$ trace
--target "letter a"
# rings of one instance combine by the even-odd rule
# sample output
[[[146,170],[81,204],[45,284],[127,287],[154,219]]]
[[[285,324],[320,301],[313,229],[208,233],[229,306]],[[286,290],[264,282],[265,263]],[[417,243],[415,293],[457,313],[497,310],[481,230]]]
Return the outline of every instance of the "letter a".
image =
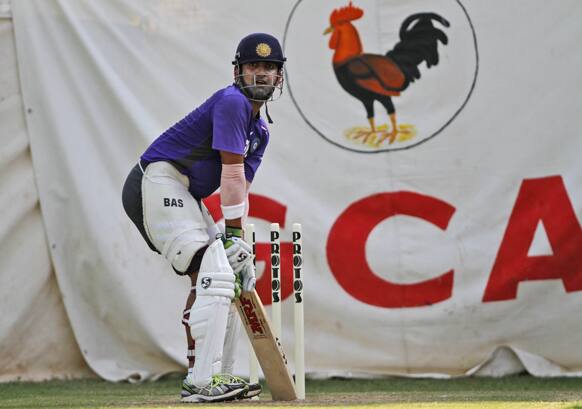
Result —
[[[483,302],[508,300],[516,298],[519,283],[523,281],[536,280],[561,279],[567,292],[582,291],[582,231],[569,198],[561,176],[552,176],[544,178],[524,180],[520,189],[492,270],[483,298]],[[536,229],[540,221],[542,221],[552,248],[553,255],[528,256],[528,251],[533,241]]]

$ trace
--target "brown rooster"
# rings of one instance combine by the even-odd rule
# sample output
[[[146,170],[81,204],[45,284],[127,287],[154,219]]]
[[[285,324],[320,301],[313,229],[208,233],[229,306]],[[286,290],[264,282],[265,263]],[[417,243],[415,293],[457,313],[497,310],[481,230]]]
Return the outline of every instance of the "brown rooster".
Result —
[[[332,33],[328,46],[335,51],[333,55],[333,67],[337,78],[343,89],[363,103],[370,126],[370,131],[363,141],[377,132],[374,120],[374,100],[379,101],[387,110],[392,126],[390,134],[384,134],[375,146],[379,145],[384,139],[389,138],[389,143],[393,143],[398,133],[395,109],[391,98],[398,95],[408,87],[410,83],[421,77],[418,67],[424,60],[428,68],[439,63],[438,41],[445,45],[449,42],[446,34],[432,24],[434,19],[445,27],[450,25],[446,19],[434,13],[420,13],[409,16],[402,23],[399,34],[400,40],[393,48],[384,55],[364,53],[358,31],[351,22],[364,16],[363,10],[354,6],[350,2],[348,6],[336,9],[330,15],[330,26],[323,34]]]

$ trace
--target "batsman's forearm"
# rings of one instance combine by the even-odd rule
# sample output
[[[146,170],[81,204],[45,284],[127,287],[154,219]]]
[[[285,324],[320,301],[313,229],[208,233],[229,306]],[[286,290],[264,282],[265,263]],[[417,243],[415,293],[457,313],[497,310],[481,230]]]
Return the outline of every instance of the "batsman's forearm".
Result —
[[[242,217],[238,217],[240,218],[232,219],[225,219],[225,226],[228,227],[232,227],[242,229]]]

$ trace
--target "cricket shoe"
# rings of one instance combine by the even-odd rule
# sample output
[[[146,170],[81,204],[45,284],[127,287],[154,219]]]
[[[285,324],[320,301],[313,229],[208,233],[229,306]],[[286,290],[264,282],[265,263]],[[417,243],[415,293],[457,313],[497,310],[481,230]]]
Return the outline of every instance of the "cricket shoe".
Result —
[[[203,387],[198,387],[190,383],[187,378],[182,382],[181,401],[185,403],[194,403],[219,402],[238,399],[247,392],[248,387],[245,383],[239,382],[235,382],[234,378],[226,377],[222,375],[214,375],[209,384]]]
[[[242,378],[229,374],[221,374],[220,376],[224,378],[233,383],[241,383],[247,386],[247,391],[236,398],[239,399],[249,399],[259,395],[262,391],[262,386],[258,383],[252,383],[248,382]]]

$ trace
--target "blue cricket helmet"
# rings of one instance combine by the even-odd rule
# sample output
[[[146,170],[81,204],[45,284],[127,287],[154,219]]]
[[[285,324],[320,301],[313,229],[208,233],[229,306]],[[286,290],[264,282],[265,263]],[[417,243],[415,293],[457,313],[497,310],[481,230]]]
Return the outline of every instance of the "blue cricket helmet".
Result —
[[[285,63],[286,59],[283,54],[283,51],[279,42],[274,36],[264,33],[254,33],[249,35],[248,35],[241,40],[236,50],[235,58],[232,62],[233,65],[239,65],[252,62],[258,62],[262,61],[269,62],[273,62],[281,66]]]

